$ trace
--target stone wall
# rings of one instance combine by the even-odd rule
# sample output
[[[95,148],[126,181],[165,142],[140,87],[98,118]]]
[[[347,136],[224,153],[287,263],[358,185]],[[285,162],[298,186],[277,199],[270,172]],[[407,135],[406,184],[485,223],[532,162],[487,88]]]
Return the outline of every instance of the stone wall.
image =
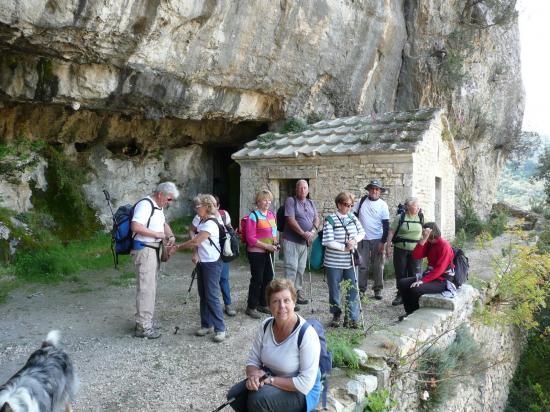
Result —
[[[477,375],[460,377],[455,380],[457,387],[455,395],[438,407],[429,406],[427,410],[460,412],[483,411],[504,411],[508,395],[508,385],[511,380],[520,357],[524,340],[515,327],[487,327],[471,320],[474,307],[479,298],[479,292],[469,285],[464,285],[454,299],[444,298],[440,295],[424,295],[420,301],[421,308],[404,320],[370,335],[357,351],[361,355],[362,370],[351,379],[338,372],[332,381],[329,398],[330,402],[329,410],[340,412],[362,410],[366,403],[366,397],[377,389],[386,388],[390,389],[392,399],[396,401],[396,406],[393,411],[409,411],[426,410],[425,400],[420,399],[424,391],[418,386],[413,373],[401,373],[394,362],[397,354],[404,357],[418,350],[422,343],[436,340],[436,347],[446,347],[454,340],[456,327],[465,324],[475,340],[479,345],[488,367],[478,371]],[[400,365],[402,372],[405,365]]]

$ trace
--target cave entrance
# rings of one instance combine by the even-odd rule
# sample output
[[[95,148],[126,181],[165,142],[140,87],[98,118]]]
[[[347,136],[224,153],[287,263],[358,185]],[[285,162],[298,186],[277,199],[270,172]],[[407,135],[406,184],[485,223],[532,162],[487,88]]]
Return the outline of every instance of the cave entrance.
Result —
[[[239,209],[240,187],[240,167],[235,161],[231,159],[231,155],[240,148],[235,147],[226,147],[222,148],[215,148],[212,152],[213,175],[212,178],[212,193],[220,198],[220,202],[221,208],[228,211],[231,217],[233,227],[237,227],[239,223]]]

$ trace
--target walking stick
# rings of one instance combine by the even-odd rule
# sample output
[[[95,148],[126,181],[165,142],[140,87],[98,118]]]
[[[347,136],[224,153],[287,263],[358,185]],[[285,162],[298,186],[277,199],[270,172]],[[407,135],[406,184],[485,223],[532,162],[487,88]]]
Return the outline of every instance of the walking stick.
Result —
[[[186,305],[190,294],[192,289],[193,283],[197,275],[197,272],[198,270],[196,265],[192,272],[191,276],[192,276],[191,282],[188,289],[187,294],[184,300],[183,304]]]
[[[311,313],[314,313],[313,303],[312,284],[311,264],[311,254],[312,248],[308,246],[308,264],[309,284],[310,303]]]
[[[359,290],[358,282],[357,267],[356,269],[354,258],[353,251],[350,251],[350,253],[354,274],[355,285],[357,293],[357,297],[359,305],[362,327],[363,332],[366,333],[363,310],[362,309],[361,296]]]
[[[219,406],[214,410],[211,412],[218,412],[225,408],[225,407],[229,405],[236,400],[236,397],[233,397],[231,398]],[[270,376],[267,372],[265,375],[264,375],[260,378],[260,382],[264,381],[266,378]],[[248,390],[246,387],[245,388],[245,390]]]
[[[268,252],[269,257],[273,274],[273,279],[277,278],[276,277],[274,264],[273,257],[271,252]]]

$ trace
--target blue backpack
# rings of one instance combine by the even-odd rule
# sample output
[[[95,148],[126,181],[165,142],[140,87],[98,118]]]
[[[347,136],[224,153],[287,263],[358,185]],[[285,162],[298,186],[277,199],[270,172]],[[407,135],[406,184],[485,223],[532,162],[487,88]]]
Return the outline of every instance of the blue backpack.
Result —
[[[321,395],[323,408],[326,408],[327,400],[327,395],[329,383],[329,376],[332,370],[332,353],[328,351],[324,328],[320,321],[316,319],[310,318],[304,323],[300,329],[297,342],[298,348],[300,347],[305,333],[308,327],[313,327],[319,337],[320,345],[320,351],[319,366],[321,373],[322,390]],[[264,334],[269,325],[273,320],[273,318],[264,324]]]
[[[128,255],[132,249],[133,241],[133,235],[131,229],[131,222],[133,217],[135,206],[140,202],[144,200],[148,201],[151,205],[152,210],[146,225],[148,228],[155,209],[153,202],[148,198],[144,198],[132,205],[128,204],[119,207],[116,211],[113,217],[113,227],[111,231],[112,236],[111,243],[111,250],[112,250],[115,268],[117,268],[119,255]]]

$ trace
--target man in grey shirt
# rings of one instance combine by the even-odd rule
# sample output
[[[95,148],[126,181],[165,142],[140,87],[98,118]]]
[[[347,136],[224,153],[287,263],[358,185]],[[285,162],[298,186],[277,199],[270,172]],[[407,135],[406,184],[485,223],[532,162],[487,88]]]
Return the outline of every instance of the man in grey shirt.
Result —
[[[298,294],[297,299],[297,304],[307,304],[309,300],[305,299],[302,289],[303,287],[303,276],[307,261],[308,248],[311,244],[319,228],[319,219],[315,205],[312,200],[307,198],[309,191],[308,183],[304,180],[299,180],[296,184],[296,195],[292,197],[287,198],[285,202],[285,215],[286,221],[283,233],[283,246],[285,270],[285,277],[293,281]]]

